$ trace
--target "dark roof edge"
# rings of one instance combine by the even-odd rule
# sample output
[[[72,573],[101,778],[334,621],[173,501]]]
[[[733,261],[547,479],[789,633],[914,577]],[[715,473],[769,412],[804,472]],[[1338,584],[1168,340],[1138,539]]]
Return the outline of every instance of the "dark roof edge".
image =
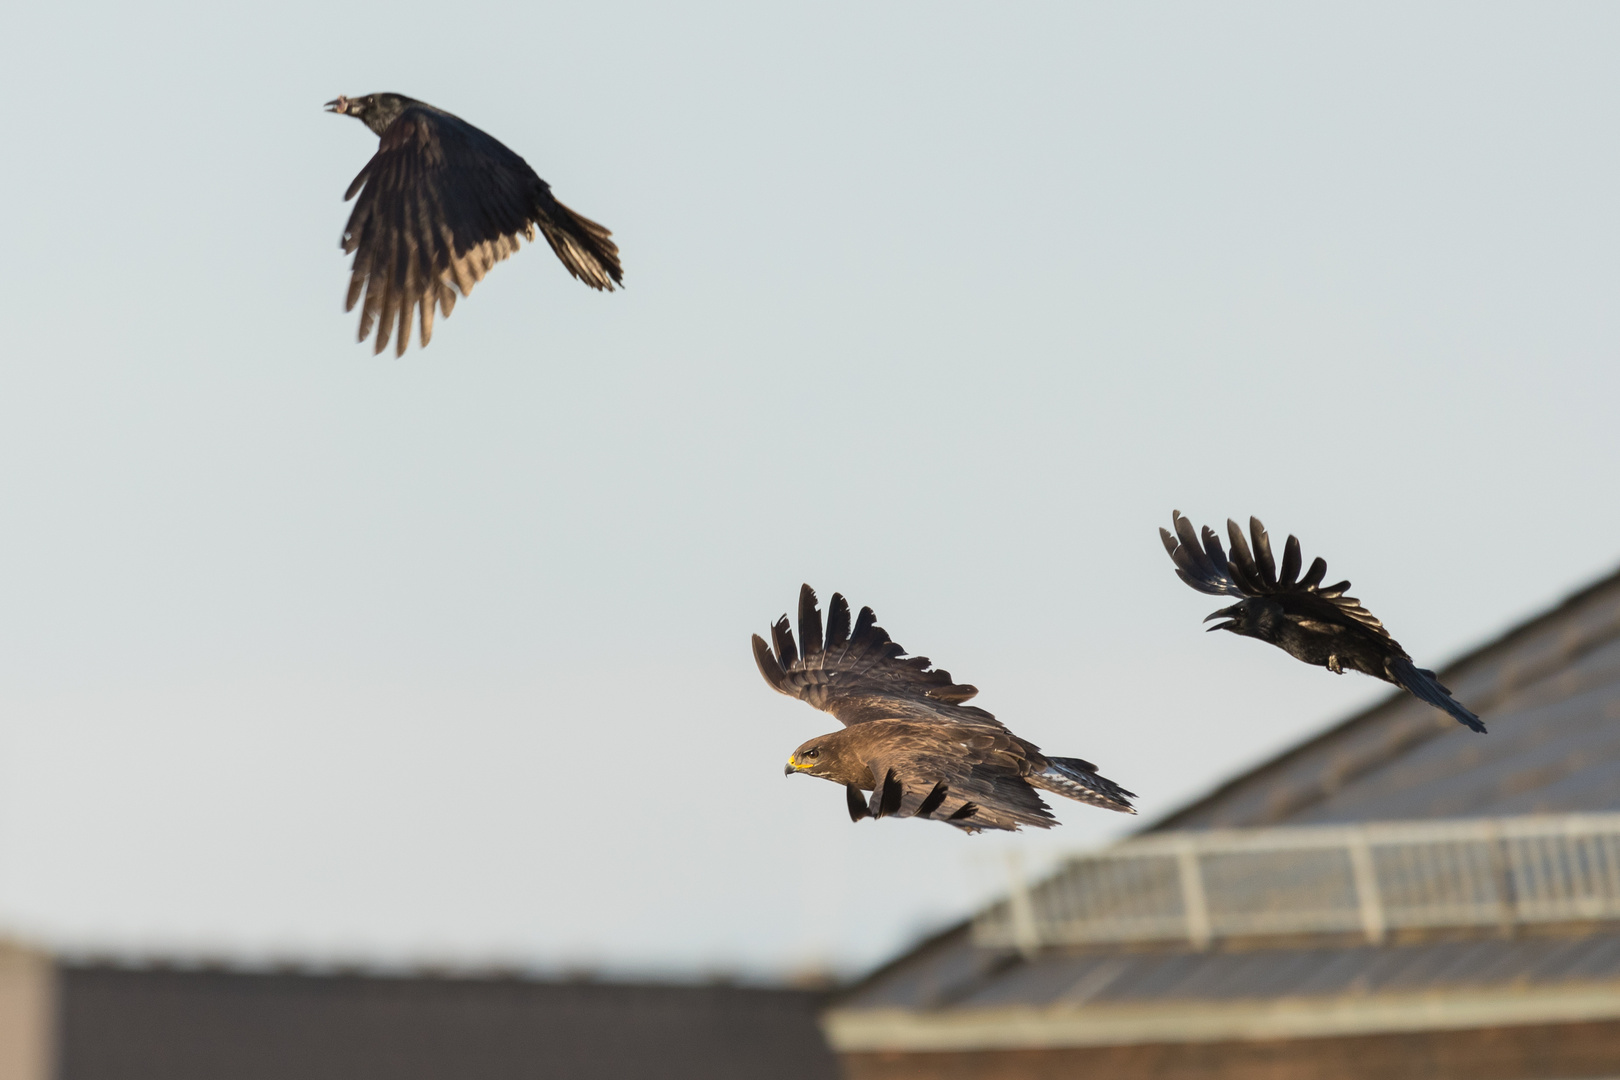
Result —
[[[1352,729],[1370,722],[1380,713],[1407,697],[1405,691],[1395,690],[1377,703],[1218,785],[1203,795],[1138,830],[1137,835],[1173,829],[1182,821],[1236,790],[1271,772],[1281,769]],[[1564,597],[1561,601],[1448,662],[1438,673],[1443,681],[1454,674],[1456,669],[1477,661],[1535,631],[1599,593],[1620,583],[1620,567]],[[1404,752],[1404,746],[1393,747],[1395,755]]]
[[[77,973],[143,976],[205,976],[253,979],[306,980],[313,983],[362,982],[399,986],[405,983],[507,986],[615,991],[726,991],[826,995],[837,987],[798,984],[782,979],[723,973],[689,976],[585,970],[557,970],[500,965],[451,965],[285,960],[251,960],[221,956],[199,956],[44,950],[58,970]]]

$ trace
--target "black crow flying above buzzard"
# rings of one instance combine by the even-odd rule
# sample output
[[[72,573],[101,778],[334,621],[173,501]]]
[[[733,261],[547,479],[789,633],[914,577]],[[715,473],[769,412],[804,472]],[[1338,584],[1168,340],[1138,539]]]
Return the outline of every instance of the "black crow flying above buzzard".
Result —
[[[1316,557],[1302,579],[1298,577],[1302,564],[1301,547],[1295,535],[1287,538],[1280,575],[1276,569],[1266,529],[1257,518],[1250,517],[1253,552],[1238,525],[1229,519],[1230,561],[1213,529],[1204,526],[1200,539],[1189,520],[1173,511],[1174,534],[1161,528],[1161,538],[1183,582],[1203,593],[1244,598],[1236,604],[1213,613],[1204,620],[1227,619],[1210,628],[1257,638],[1278,646],[1299,660],[1340,673],[1351,668],[1399,686],[1475,731],[1487,731],[1479,717],[1452,698],[1433,671],[1419,668],[1376,618],[1345,592],[1351,587],[1348,580],[1322,587],[1328,565]]]
[[[815,592],[804,584],[799,604],[800,655],[786,614],[771,629],[775,650],[754,634],[752,647],[761,673],[772,688],[832,714],[845,725],[843,730],[807,741],[791,754],[785,771],[822,777],[845,786],[850,819],[887,816],[933,818],[973,833],[982,829],[1016,830],[1024,824],[1047,829],[1057,823],[1036,788],[1116,811],[1133,813],[1132,794],[1097,773],[1095,765],[1079,759],[1044,756],[1036,745],[1014,735],[987,711],[963,704],[977,694],[976,687],[953,683],[949,672],[931,668],[927,657],[911,657],[876,624],[872,608],[862,608],[852,626],[848,601],[835,592],[828,609],[825,635]]]
[[[518,249],[520,235],[532,242],[537,228],[570,273],[593,289],[612,291],[623,280],[617,249],[607,228],[578,215],[559,202],[524,160],[494,138],[453,115],[419,101],[389,92],[354,98],[340,97],[326,104],[327,111],[355,117],[381,138],[378,150],[349,186],[344,200],[359,196],[344,232],[342,249],[355,255],[345,310],[352,310],[365,292],[358,338],[363,342],[376,327],[376,353],[382,352],[397,324],[396,355],[404,355],[416,307],[420,306],[420,337],[423,347],[431,340],[435,308],[448,318],[456,302],[456,289],[464,296],[499,262]]]

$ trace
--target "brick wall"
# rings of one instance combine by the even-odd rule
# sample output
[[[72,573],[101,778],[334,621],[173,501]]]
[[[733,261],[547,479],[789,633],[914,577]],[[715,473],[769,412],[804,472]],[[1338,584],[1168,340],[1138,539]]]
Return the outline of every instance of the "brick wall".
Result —
[[[1572,1080],[1620,1078],[1620,1022],[1509,1027],[1296,1040],[927,1053],[863,1053],[842,1055],[847,1080],[1070,1080],[1076,1077],[1105,1077],[1109,1080]]]

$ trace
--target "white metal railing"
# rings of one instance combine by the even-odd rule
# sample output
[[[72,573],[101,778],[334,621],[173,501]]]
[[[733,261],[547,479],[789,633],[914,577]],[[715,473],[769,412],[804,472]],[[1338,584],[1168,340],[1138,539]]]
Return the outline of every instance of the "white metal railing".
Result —
[[[1392,930],[1620,919],[1620,813],[1441,821],[1368,823],[1364,825],[1169,832],[1134,838],[1107,849],[1074,857],[1055,875],[1031,889],[1015,880],[1013,894],[974,919],[974,941],[980,945],[1031,950],[1044,946],[1110,942],[1183,940],[1200,949],[1219,937],[1352,932],[1378,943]]]

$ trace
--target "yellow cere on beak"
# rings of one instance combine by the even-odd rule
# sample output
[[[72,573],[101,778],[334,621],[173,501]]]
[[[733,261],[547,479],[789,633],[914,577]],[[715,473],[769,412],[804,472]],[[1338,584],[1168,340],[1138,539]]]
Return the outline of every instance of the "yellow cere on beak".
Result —
[[[800,766],[796,759],[796,755],[790,755],[787,764],[789,768],[798,769]]]

